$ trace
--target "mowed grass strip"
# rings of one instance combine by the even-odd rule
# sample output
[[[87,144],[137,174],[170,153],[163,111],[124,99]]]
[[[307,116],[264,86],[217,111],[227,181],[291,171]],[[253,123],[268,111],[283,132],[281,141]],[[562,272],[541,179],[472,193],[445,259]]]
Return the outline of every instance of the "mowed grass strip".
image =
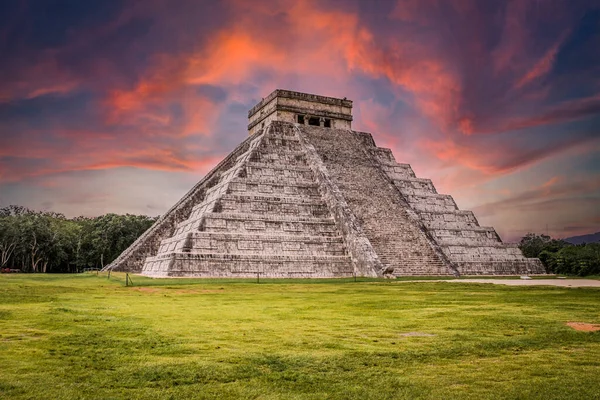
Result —
[[[0,398],[15,399],[162,399],[166,398],[355,399],[423,399],[484,398],[583,399],[600,398],[600,332],[580,332],[564,325],[568,322],[600,323],[600,290],[591,288],[513,287],[442,282],[404,282],[369,280],[300,280],[286,281],[218,280],[150,279],[132,275],[135,286],[126,288],[124,274],[100,275],[15,275],[0,275]]]

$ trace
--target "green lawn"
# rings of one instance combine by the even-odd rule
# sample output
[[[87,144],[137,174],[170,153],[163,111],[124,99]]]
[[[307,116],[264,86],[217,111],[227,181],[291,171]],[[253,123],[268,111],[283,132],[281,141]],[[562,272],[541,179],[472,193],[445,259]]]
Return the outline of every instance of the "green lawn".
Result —
[[[564,325],[570,321],[600,324],[600,290],[588,288],[514,287],[446,282],[411,282],[370,280],[276,281],[151,280],[133,275],[134,287],[125,287],[122,274],[113,274],[112,280],[91,273],[76,275],[0,275],[0,399],[163,399],[167,398],[354,399],[456,399],[485,398],[518,399],[600,399],[600,332],[578,332]]]

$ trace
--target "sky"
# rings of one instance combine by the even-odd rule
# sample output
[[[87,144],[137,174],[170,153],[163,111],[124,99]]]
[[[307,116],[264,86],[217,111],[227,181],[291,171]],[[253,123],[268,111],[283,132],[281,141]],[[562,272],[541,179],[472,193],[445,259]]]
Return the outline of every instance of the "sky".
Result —
[[[353,99],[353,129],[372,133],[378,146],[391,148],[398,162],[410,163],[418,176],[432,179],[439,193],[452,194],[460,208],[474,211],[481,225],[494,227],[505,241],[515,241],[530,231],[563,237],[600,231],[600,3],[592,0],[271,0],[19,1],[0,2],[0,206],[15,204],[77,216],[95,216],[110,212],[158,215],[166,211],[247,136],[247,110],[276,88]]]

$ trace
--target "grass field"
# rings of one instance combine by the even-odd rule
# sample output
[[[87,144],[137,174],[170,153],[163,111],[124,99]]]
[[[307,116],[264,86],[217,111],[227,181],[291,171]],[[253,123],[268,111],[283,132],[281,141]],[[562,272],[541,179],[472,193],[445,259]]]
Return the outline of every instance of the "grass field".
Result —
[[[564,325],[567,321],[600,323],[600,290],[545,287],[513,287],[445,282],[355,281],[260,281],[155,280],[134,276],[134,287],[125,287],[123,275],[113,274],[112,280],[90,273],[77,275],[0,275],[0,399],[183,399],[187,398],[334,399],[467,399],[474,398],[529,399],[600,399],[600,332],[578,332]]]

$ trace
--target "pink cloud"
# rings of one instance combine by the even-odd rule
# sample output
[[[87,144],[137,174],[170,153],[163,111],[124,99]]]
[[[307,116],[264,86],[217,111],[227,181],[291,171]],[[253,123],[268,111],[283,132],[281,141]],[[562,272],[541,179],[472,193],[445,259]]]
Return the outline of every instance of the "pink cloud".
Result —
[[[551,69],[555,63],[556,57],[561,45],[563,44],[567,36],[566,34],[563,34],[550,49],[549,48],[546,52],[520,80],[516,83],[515,88],[519,89],[537,79],[547,74]]]
[[[558,124],[577,120],[600,114],[600,94],[595,96],[565,101],[546,110],[542,114],[538,115],[509,119],[505,124],[494,129],[496,131],[505,131],[529,128],[543,125]]]

